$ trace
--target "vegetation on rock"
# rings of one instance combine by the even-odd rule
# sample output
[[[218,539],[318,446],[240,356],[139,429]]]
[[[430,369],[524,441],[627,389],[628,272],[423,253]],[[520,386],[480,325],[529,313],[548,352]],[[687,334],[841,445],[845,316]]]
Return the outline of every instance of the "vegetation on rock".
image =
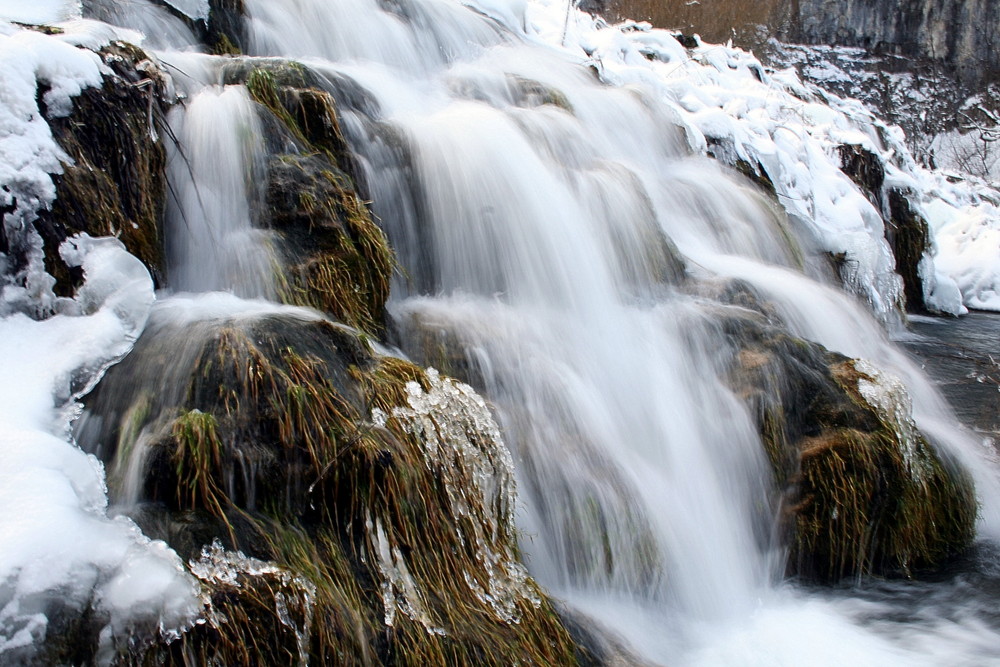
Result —
[[[365,203],[360,200],[354,189],[352,159],[340,129],[333,97],[319,88],[315,75],[298,63],[278,61],[252,66],[246,61],[234,61],[224,72],[227,82],[245,82],[250,95],[270,118],[268,179],[264,198],[266,223],[278,233],[282,265],[276,269],[279,296],[285,303],[314,307],[365,332],[378,333],[384,326],[384,310],[395,262],[387,240]]]
[[[356,334],[329,322],[270,318],[206,329],[179,403],[139,396],[101,439],[135,455],[128,437],[148,441],[147,466],[136,468],[112,451],[102,452],[119,469],[145,469],[141,485],[147,506],[137,517],[147,534],[167,540],[189,560],[205,586],[206,620],[173,643],[127,659],[234,663],[313,661],[319,664],[572,664],[582,657],[551,606],[518,562],[513,520],[513,478],[510,458],[484,403],[469,388],[396,358],[375,356]],[[131,357],[110,371],[91,406],[98,411],[124,400],[114,389],[123,382],[125,391],[150,358],[168,350],[163,332],[143,339]],[[191,339],[190,330],[170,334]],[[219,543],[206,548],[208,534]]]
[[[955,465],[943,458],[913,423],[903,386],[866,364],[830,352],[816,344],[794,338],[774,324],[774,315],[761,305],[747,285],[734,284],[728,299],[739,306],[725,320],[725,332],[736,348],[729,381],[751,408],[783,499],[781,521],[789,549],[788,574],[825,581],[871,574],[910,576],[922,570],[936,568],[966,548],[972,540],[977,509],[970,479]]]
[[[41,211],[35,226],[43,237],[47,271],[56,279],[56,294],[70,295],[83,278],[81,268],[67,266],[58,253],[59,245],[69,236],[82,232],[95,236],[114,236],[120,239],[129,251],[143,262],[158,281],[162,278],[163,252],[161,225],[167,194],[164,150],[158,134],[164,106],[164,79],[143,51],[132,45],[118,42],[100,51],[104,61],[111,71],[101,88],[86,89],[74,99],[74,111],[69,117],[49,120],[54,137],[72,162],[63,163],[63,174],[56,178],[57,197],[50,211]]]

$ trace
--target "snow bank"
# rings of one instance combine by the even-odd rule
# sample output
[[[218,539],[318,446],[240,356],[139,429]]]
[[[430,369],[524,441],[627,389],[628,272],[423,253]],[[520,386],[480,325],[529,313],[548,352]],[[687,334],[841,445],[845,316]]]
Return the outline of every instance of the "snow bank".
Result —
[[[16,308],[35,308],[45,310],[52,308],[51,281],[44,273],[40,238],[31,225],[40,209],[48,207],[56,196],[52,175],[62,173],[61,162],[70,161],[53,139],[47,120],[39,107],[37,92],[41,85],[49,88],[42,98],[50,117],[65,116],[72,111],[72,98],[86,88],[100,85],[104,67],[98,55],[34,31],[13,28],[10,24],[0,23],[0,115],[0,210],[7,210],[3,217],[4,231],[12,252],[26,255],[28,265],[15,274],[0,255],[0,316]]]
[[[49,24],[80,17],[81,13],[81,0],[0,0],[0,19],[4,20],[36,25]]]
[[[82,266],[87,280],[75,299],[60,302],[61,314],[39,321],[17,312],[0,320],[0,348],[3,358],[4,380],[0,385],[0,537],[0,658],[27,659],[32,645],[43,639],[52,613],[64,608],[76,613],[90,606],[110,624],[102,637],[107,641],[141,625],[148,631],[183,626],[197,610],[196,588],[176,554],[163,543],[148,540],[129,519],[107,517],[107,498],[102,464],[76,447],[70,436],[70,421],[79,410],[75,400],[94,385],[108,365],[127,352],[143,327],[154,299],[152,281],[144,266],[115,239],[94,239],[84,236],[66,241],[61,250],[67,262]]]
[[[603,20],[569,8],[563,0],[531,0],[526,11],[525,26],[529,35],[596,68],[604,80],[617,85],[643,84],[674,108],[689,128],[691,146],[702,151],[719,144],[738,158],[762,166],[773,182],[779,199],[791,218],[803,224],[823,250],[845,258],[854,272],[847,285],[870,303],[875,313],[888,321],[902,305],[902,283],[893,271],[895,263],[885,237],[881,214],[840,169],[839,144],[856,144],[884,158],[887,185],[914,193],[912,204],[928,219],[937,243],[936,255],[925,258],[923,271],[929,304],[947,313],[962,314],[966,307],[999,309],[1000,263],[1000,220],[995,202],[1000,194],[983,183],[951,183],[941,174],[920,168],[904,146],[902,132],[879,121],[859,101],[840,98],[803,83],[793,71],[766,72],[753,55],[727,45],[700,44],[686,50],[670,31],[652,29],[648,24],[629,22],[610,27]]]
[[[937,242],[938,252],[935,258],[935,268],[953,279],[960,290],[964,305],[974,309],[1000,311],[1000,195],[983,183],[975,184],[964,183],[958,186],[945,182],[925,196],[924,207]]]

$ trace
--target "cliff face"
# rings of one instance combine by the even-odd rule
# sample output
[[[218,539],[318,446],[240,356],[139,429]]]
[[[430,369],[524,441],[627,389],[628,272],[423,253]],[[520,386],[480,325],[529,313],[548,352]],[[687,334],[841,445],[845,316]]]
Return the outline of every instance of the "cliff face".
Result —
[[[932,59],[953,67],[963,80],[973,82],[994,77],[1000,70],[1000,40],[997,36],[997,28],[1000,23],[1000,4],[986,0],[805,0],[799,0],[797,16],[789,25],[787,37],[795,41],[865,47],[879,51]]]
[[[710,42],[723,42],[733,36],[741,46],[767,51],[766,40],[772,36],[791,42],[862,47],[883,53],[929,59],[954,69],[965,83],[975,84],[1000,74],[1000,39],[996,36],[1000,22],[1000,4],[987,0],[795,0],[789,3],[772,0],[707,0],[695,3],[684,0],[583,0],[581,7],[615,18],[647,20],[656,25],[698,34]]]

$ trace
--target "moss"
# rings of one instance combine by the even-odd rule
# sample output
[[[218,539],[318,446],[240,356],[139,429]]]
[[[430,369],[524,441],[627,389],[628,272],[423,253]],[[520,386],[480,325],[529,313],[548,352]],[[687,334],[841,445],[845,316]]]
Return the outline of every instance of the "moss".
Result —
[[[533,79],[508,74],[507,79],[516,104],[530,108],[545,105],[549,105],[557,107],[571,114],[574,112],[573,108],[567,97],[559,90]]]
[[[843,170],[882,214],[885,219],[885,237],[893,251],[896,271],[903,279],[906,310],[913,312],[927,312],[924,296],[923,279],[920,274],[920,264],[931,247],[928,224],[910,202],[906,192],[896,188],[885,188],[885,169],[880,157],[858,145],[839,145],[838,150]]]
[[[316,664],[391,664],[424,665],[479,664],[575,664],[579,651],[550,604],[518,565],[512,501],[505,491],[512,480],[507,452],[483,423],[485,407],[451,383],[401,359],[375,356],[364,342],[343,327],[327,323],[266,319],[246,326],[222,326],[206,337],[195,359],[181,405],[160,404],[124,411],[119,428],[132,432],[141,418],[154,430],[164,414],[173,415],[169,432],[159,443],[160,460],[169,452],[169,466],[153,464],[148,474],[162,478],[145,484],[149,501],[173,518],[141,522],[149,535],[178,544],[193,544],[188,534],[214,531],[221,544],[272,564],[284,573],[239,579],[240,586],[204,578],[208,618],[174,646],[158,646],[137,657],[138,661],[238,664],[284,664],[298,660],[299,648]],[[309,591],[309,631],[303,639],[281,619],[280,606],[302,598],[302,590]],[[128,383],[130,356],[101,383],[105,392],[119,380]],[[435,393],[434,408],[413,409],[413,397]],[[292,614],[302,629],[306,608],[296,601]],[[142,366],[142,340],[136,363]]]
[[[203,507],[216,516],[224,517],[223,506],[225,498],[217,479],[224,452],[218,433],[218,423],[213,416],[194,409],[183,414],[174,421],[170,432],[176,446],[172,455],[178,482],[176,489],[178,507]]]
[[[882,200],[882,190],[885,179],[885,170],[880,158],[870,151],[859,145],[851,144],[842,144],[837,147],[841,163],[841,169],[862,191],[866,196],[877,208],[881,208]]]
[[[87,89],[74,99],[74,112],[68,117],[49,120],[53,136],[73,162],[63,164],[63,174],[56,178],[57,197],[50,211],[43,211],[35,224],[43,238],[47,270],[57,279],[56,292],[68,296],[82,280],[82,271],[64,265],[57,248],[69,236],[82,231],[94,236],[115,236],[146,265],[156,279],[162,275],[163,257],[161,226],[166,197],[165,154],[157,133],[162,113],[164,80],[142,63],[150,61],[144,51],[130,45],[116,43],[102,50],[101,55],[112,73],[106,76],[101,87]]]
[[[742,158],[737,158],[732,166],[738,172],[753,183],[761,190],[775,200],[777,200],[777,192],[773,182],[762,165],[758,162],[754,165]]]
[[[288,156],[272,164],[268,200],[273,227],[283,236],[287,264],[278,274],[279,295],[283,302],[317,308],[361,330],[374,333],[381,331],[384,323],[384,305],[388,297],[395,262],[384,233],[375,223],[366,206],[349,187],[347,176],[326,167],[326,162],[314,156]]]
[[[971,544],[977,507],[970,478],[939,454],[905,414],[890,412],[866,399],[859,387],[887,382],[858,369],[855,362],[793,337],[742,309],[733,312],[724,329],[736,346],[729,382],[751,407],[782,498],[782,532],[789,546],[788,574],[824,581],[865,575],[910,576],[940,567]],[[745,290],[735,289],[732,293],[748,303]]]
[[[241,53],[246,42],[245,16],[246,12],[243,0],[209,0],[209,20],[203,31],[204,35],[203,40],[208,47],[211,53],[218,55],[237,55]]]
[[[241,55],[242,51],[233,43],[228,35],[224,34],[219,34],[216,40],[210,45],[210,51],[213,55],[228,56],[232,56]]]
[[[278,137],[271,139],[279,153],[271,158],[266,201],[272,227],[281,234],[284,250],[283,261],[276,271],[281,301],[317,308],[361,330],[376,333],[384,328],[384,308],[395,263],[386,238],[366,205],[355,193],[352,175],[355,166],[339,125],[334,100],[329,94],[315,87],[315,75],[299,63],[282,61],[256,67],[237,62],[225,72],[227,81],[244,81],[253,99],[270,112],[276,121]],[[298,154],[285,154],[289,142],[300,148]]]
[[[332,164],[342,168],[350,162],[351,157],[340,127],[334,100],[330,94],[316,87],[317,82],[311,72],[297,62],[288,61],[267,67],[256,67],[245,73],[245,84],[252,98],[272,112],[302,145],[324,154]],[[234,69],[229,76],[234,80],[239,80],[239,73]]]

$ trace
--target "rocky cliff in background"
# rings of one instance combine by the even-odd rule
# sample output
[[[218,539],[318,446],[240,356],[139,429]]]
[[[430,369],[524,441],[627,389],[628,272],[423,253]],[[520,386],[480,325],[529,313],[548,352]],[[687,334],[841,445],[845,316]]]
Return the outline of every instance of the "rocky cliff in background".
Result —
[[[732,36],[741,45],[760,50],[772,36],[787,42],[858,47],[880,54],[926,59],[950,68],[965,83],[976,85],[994,79],[1000,71],[1000,40],[996,34],[1000,21],[1000,4],[986,0],[799,0],[791,3],[763,0],[736,2],[729,0],[704,0],[692,3],[686,0],[584,0],[580,5],[610,17],[648,20],[656,25],[698,34],[708,42],[723,42]]]
[[[792,41],[862,47],[878,52],[930,59],[951,68],[962,81],[975,84],[994,79],[1000,71],[1000,39],[996,30],[1000,23],[1000,4],[986,0],[807,0],[795,2],[797,12],[784,30],[783,37]]]

